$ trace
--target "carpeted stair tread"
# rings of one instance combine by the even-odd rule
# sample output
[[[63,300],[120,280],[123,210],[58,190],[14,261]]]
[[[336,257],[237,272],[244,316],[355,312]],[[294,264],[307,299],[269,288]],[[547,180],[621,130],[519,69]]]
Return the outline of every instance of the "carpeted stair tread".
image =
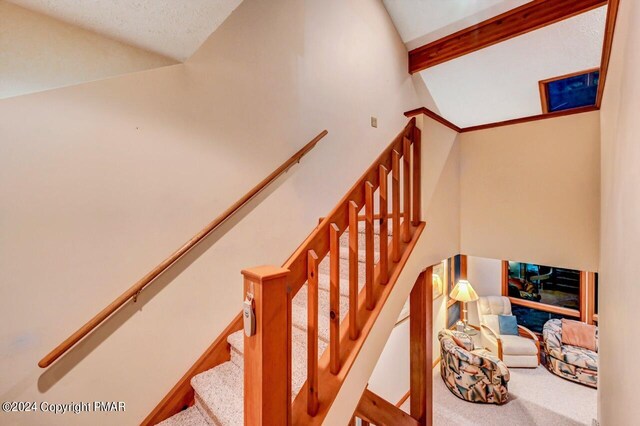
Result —
[[[339,267],[339,275],[340,279],[349,280],[349,263],[347,259],[341,259]],[[327,255],[322,261],[319,266],[319,275],[330,275],[330,265],[329,256]],[[358,262],[358,281],[359,285],[364,284],[366,277],[366,264],[363,262]]]
[[[341,260],[347,261],[347,263],[341,261],[341,267],[344,263],[348,268],[349,252],[349,247],[340,247],[340,252],[339,250]],[[366,261],[366,250],[361,248],[358,252],[358,262],[365,263]],[[380,257],[379,251],[374,251],[374,263],[377,263]]]
[[[380,219],[374,219],[373,228],[375,236],[380,234]],[[365,233],[366,223],[365,221],[359,221],[358,224],[358,232],[361,233]],[[387,227],[388,229],[388,235],[391,236],[392,234],[392,228],[393,220],[389,218]],[[401,225],[403,220],[403,219],[401,217],[400,222]]]
[[[340,238],[340,247],[349,247],[349,232],[344,232]],[[364,233],[358,233],[358,248],[363,250],[366,246],[366,237]],[[375,234],[374,234],[374,251],[380,251],[380,236]],[[390,236],[387,242],[388,244],[391,240]]]
[[[196,406],[193,406],[188,408],[158,424],[158,426],[209,426],[209,424]]]
[[[308,297],[308,286],[305,284],[296,295],[292,302],[293,327],[303,331],[307,331]],[[325,342],[328,342],[329,338],[330,314],[330,293],[327,291],[318,291],[318,332],[319,338]],[[341,295],[340,300],[340,316],[341,320],[345,318],[348,312],[349,304],[349,298]]]
[[[235,364],[229,361],[215,367],[192,378],[191,384],[195,392],[196,405],[203,415],[208,418],[209,423],[216,425],[236,425],[243,424],[243,396],[244,376],[242,370]]]
[[[296,396],[306,380],[307,370],[307,332],[292,326],[292,397]],[[241,330],[231,334],[227,340],[233,348],[231,350],[240,355],[237,359],[241,361],[243,366],[244,340],[244,331]],[[319,339],[318,344],[318,357],[320,357],[327,347],[327,343]],[[243,374],[242,367],[236,364],[236,367],[241,369],[240,373],[242,380]]]
[[[327,274],[322,274],[318,273],[318,285],[319,289],[326,292],[330,292],[330,276]],[[349,297],[349,279],[340,278],[339,282],[340,292],[341,296]],[[363,288],[364,284],[364,280],[359,280],[359,290]]]

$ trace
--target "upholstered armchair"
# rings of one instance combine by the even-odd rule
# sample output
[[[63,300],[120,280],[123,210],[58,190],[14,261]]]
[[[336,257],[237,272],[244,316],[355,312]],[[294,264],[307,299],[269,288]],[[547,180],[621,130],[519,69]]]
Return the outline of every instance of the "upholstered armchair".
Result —
[[[473,350],[473,342],[469,336],[464,333],[445,329],[439,332],[438,336],[441,348],[441,375],[445,384],[453,394],[462,399],[473,402],[477,402],[501,404],[508,400],[508,382],[510,377],[508,367],[491,353],[483,349]]]
[[[596,351],[581,347],[562,343],[562,320],[558,319],[551,319],[543,326],[543,348],[545,355],[545,363],[548,370],[561,377],[592,387],[597,388],[598,380],[598,330],[595,326]]]
[[[487,296],[479,298],[477,303],[481,329],[482,345],[495,354],[509,367],[521,367],[536,368],[540,362],[540,344],[536,335],[525,327],[518,325],[518,335],[500,334],[499,315],[512,315],[511,306],[509,298],[502,296]]]

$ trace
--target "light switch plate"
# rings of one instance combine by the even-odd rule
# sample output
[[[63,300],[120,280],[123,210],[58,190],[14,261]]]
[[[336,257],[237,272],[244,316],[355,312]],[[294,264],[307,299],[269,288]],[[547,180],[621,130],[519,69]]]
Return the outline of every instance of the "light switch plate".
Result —
[[[371,120],[371,127],[376,128],[378,127],[377,122],[377,117],[373,117],[372,115]]]

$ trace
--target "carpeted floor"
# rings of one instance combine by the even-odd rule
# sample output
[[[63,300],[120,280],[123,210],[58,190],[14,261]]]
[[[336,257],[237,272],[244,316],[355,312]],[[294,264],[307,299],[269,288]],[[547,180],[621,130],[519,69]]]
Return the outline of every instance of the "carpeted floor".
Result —
[[[592,425],[592,419],[597,417],[597,390],[565,380],[554,375],[541,366],[535,369],[510,369],[511,377],[509,384],[509,401],[502,405],[470,403],[457,398],[443,383],[438,365],[434,370],[434,417],[433,421],[435,426],[465,426],[469,425],[506,426],[523,426],[530,425],[559,426]],[[401,408],[408,410],[408,400]]]

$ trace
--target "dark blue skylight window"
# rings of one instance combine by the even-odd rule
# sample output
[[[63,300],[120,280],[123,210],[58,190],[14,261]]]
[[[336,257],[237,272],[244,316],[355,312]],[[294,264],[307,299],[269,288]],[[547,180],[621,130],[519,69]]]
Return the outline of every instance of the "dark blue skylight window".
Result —
[[[599,77],[599,70],[585,73],[547,82],[546,87],[548,112],[555,112],[575,108],[587,106],[592,106],[596,104],[596,100]]]

